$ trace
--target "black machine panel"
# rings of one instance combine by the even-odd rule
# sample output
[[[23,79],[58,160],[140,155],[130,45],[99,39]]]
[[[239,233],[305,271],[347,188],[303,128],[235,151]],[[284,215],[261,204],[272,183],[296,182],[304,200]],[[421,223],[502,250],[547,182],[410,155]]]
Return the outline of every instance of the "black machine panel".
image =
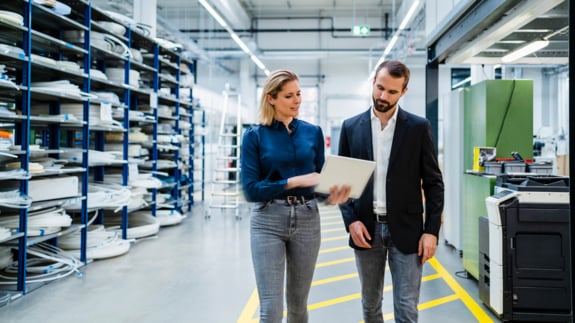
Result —
[[[520,203],[516,197],[500,205],[500,210],[502,217],[504,240],[504,271],[507,281],[504,285],[507,293],[504,306],[507,310],[504,319],[546,322],[560,322],[565,317],[570,317],[571,305],[570,261],[569,216],[569,204],[559,204]]]

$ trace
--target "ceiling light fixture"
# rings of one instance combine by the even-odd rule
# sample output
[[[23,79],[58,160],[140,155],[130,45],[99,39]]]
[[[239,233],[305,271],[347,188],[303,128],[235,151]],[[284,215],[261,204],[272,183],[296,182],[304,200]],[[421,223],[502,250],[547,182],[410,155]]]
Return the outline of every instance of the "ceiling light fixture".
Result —
[[[504,63],[509,63],[518,60],[518,59],[533,53],[549,45],[549,41],[545,39],[541,39],[529,43],[526,45],[502,57],[501,60]]]
[[[233,30],[227,23],[223,17],[205,0],[197,0],[210,14],[221,26],[227,30],[231,37],[234,41],[245,53],[249,55],[251,60],[262,70],[263,70],[266,76],[270,74],[270,72],[257,56],[252,52],[249,48]]]
[[[507,63],[512,62],[520,58],[524,57],[537,51],[548,46],[549,44],[549,39],[556,35],[561,34],[568,30],[569,26],[564,27],[559,29],[551,33],[540,39],[533,41],[522,47],[506,55],[501,58],[502,62]]]
[[[419,9],[420,2],[419,0],[415,0],[407,12],[395,33],[386,47],[383,54],[375,66],[379,66],[385,59],[389,54],[395,45],[401,33],[407,26],[411,21],[411,20],[417,11],[418,7]]]

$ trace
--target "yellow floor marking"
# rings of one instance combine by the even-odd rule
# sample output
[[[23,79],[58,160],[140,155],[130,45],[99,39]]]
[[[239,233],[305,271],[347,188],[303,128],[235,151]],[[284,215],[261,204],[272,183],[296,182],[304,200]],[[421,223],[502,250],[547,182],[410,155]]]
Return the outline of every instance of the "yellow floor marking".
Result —
[[[327,220],[336,219],[340,219],[340,220],[342,219],[341,215],[337,215],[335,216],[321,216],[321,220]],[[340,221],[341,224],[344,221]]]
[[[313,281],[312,283],[312,287],[335,282],[358,277],[358,275],[357,273],[354,273],[350,274],[342,275],[325,279],[321,280]]]
[[[356,258],[352,257],[348,257],[350,258],[345,258],[333,261],[325,262],[320,263],[316,264],[316,268],[326,267],[329,266],[345,263],[350,262],[354,262]]]
[[[347,246],[342,246],[344,247],[337,247],[325,249],[323,249],[319,251],[320,254],[327,253],[335,252],[345,250],[349,250],[351,249]]]
[[[308,310],[313,310],[338,304],[342,303],[347,302],[361,298],[361,293],[357,293],[353,294],[341,297],[335,298],[329,300],[316,303],[308,305]]]
[[[259,319],[252,317],[258,313],[256,313],[259,303],[257,296],[257,289],[254,289],[250,298],[239,318],[237,323],[252,323],[259,322]],[[308,305],[308,311],[356,300],[361,298],[361,292],[352,294]],[[351,274],[343,275],[313,282],[311,286],[316,286],[357,277],[359,276],[356,272]],[[449,301],[459,298],[456,294],[451,296],[445,297],[422,304],[419,305],[420,310],[443,304]],[[441,278],[441,275],[437,274],[432,274],[422,278],[422,281],[429,281],[435,279]],[[394,288],[391,284],[384,287],[384,292],[389,292]],[[385,319],[393,319],[393,313],[385,314]]]
[[[456,294],[452,294],[452,295],[447,296],[428,302],[421,304],[418,305],[418,310],[421,311],[427,309],[459,299],[459,298]],[[386,320],[390,320],[394,319],[394,312],[390,313],[384,314],[384,321]],[[364,323],[362,320],[360,323]]]
[[[477,302],[468,294],[436,259],[434,258],[429,260],[430,265],[439,273],[448,285],[462,301],[475,317],[479,322],[486,323],[492,323],[493,321],[489,316]]]
[[[429,275],[422,277],[422,282],[424,282],[432,280],[441,278],[441,275],[437,274],[432,274],[430,275]]]
[[[321,233],[336,232],[345,232],[345,228],[341,227],[342,228],[329,229],[325,230],[321,230]]]
[[[323,242],[339,240],[346,240],[350,237],[347,234],[345,235],[337,236],[326,238],[324,238],[320,241]]]
[[[253,317],[256,313],[259,303],[257,288],[255,288],[252,293],[245,307],[237,321],[237,323],[255,323],[259,322],[259,318],[255,318]]]
[[[427,309],[440,305],[459,299],[458,295],[454,294],[446,296],[424,303],[418,305],[418,310],[422,311],[423,310]]]
[[[344,228],[343,225],[342,221],[336,221],[332,222],[321,222],[321,226],[324,227],[322,226],[333,225],[341,225],[343,229]]]

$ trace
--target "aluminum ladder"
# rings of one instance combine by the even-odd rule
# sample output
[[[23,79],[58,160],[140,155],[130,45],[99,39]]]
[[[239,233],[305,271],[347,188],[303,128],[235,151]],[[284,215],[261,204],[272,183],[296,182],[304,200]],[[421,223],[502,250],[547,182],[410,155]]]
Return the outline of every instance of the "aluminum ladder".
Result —
[[[212,209],[229,210],[233,210],[237,219],[240,218],[239,212],[241,191],[239,178],[240,176],[240,169],[241,133],[242,128],[240,110],[241,112],[241,97],[237,92],[227,90],[223,92],[224,99],[224,103],[219,132],[215,162],[213,169],[209,207],[205,216],[210,218]]]

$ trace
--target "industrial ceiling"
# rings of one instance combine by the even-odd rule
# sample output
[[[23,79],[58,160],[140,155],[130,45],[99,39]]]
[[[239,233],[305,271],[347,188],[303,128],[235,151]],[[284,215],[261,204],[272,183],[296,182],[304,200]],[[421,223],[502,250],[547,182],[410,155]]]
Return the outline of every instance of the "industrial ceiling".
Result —
[[[312,59],[345,55],[350,57],[369,58],[380,57],[391,37],[396,30],[404,13],[404,8],[415,0],[207,0],[246,44],[260,57],[262,61],[287,58]],[[463,18],[477,14],[474,10],[482,3],[484,10],[491,5],[494,9],[479,20],[467,19],[469,31],[460,37],[441,54],[442,62],[450,64],[500,64],[502,57],[518,48],[536,40],[544,39],[549,42],[546,47],[514,62],[514,64],[568,64],[568,0],[485,0],[479,1],[461,0],[456,14],[448,16],[441,23],[445,30],[430,33],[425,31],[425,0],[407,28],[403,30],[391,56],[401,58],[411,55],[420,55],[424,63],[428,46],[436,46],[439,34],[446,35],[452,26],[459,26]],[[225,61],[236,60],[246,56],[231,39],[225,28],[218,24],[198,1],[188,0],[157,0],[157,13],[159,20],[158,36],[191,43],[208,58]],[[93,4],[129,15],[133,0],[93,0]],[[370,26],[370,33],[362,36],[352,35],[351,26],[364,24]],[[174,30],[179,34],[175,38]]]

